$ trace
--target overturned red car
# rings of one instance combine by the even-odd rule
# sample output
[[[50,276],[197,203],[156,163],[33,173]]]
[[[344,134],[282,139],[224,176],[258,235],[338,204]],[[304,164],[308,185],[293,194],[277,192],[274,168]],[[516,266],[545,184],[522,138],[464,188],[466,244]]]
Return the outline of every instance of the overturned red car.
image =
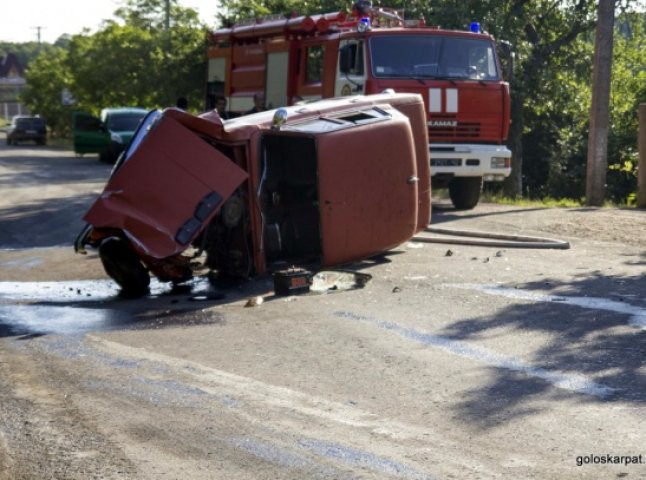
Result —
[[[129,294],[144,294],[148,289],[151,273],[162,281],[180,283],[193,277],[197,257],[203,259],[202,267],[221,274],[247,278],[290,265],[335,266],[366,258],[397,246],[427,226],[430,215],[430,182],[427,128],[422,98],[416,94],[382,94],[317,101],[223,121],[213,112],[195,116],[174,108],[149,113],[114,168],[104,190],[83,218],[88,223],[76,239],[75,250],[84,254],[86,245],[97,248],[106,272]]]

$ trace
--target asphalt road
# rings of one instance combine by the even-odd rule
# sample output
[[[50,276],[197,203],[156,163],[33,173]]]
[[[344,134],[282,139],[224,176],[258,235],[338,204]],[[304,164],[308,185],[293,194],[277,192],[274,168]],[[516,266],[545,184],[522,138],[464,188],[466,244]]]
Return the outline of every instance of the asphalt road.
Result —
[[[560,238],[571,242],[570,250],[519,249],[410,242],[382,257],[350,266],[373,277],[363,289],[285,298],[273,296],[271,280],[263,277],[216,293],[203,280],[180,292],[155,283],[150,296],[136,300],[124,300],[103,272],[96,254],[74,255],[71,244],[82,224],[81,217],[110,172],[92,156],[77,158],[71,152],[30,146],[8,147],[0,141],[0,479],[493,479],[646,478],[646,212],[633,210],[518,208],[485,204],[461,213],[440,201],[434,206],[433,223],[441,227]],[[263,296],[261,305],[245,308],[248,299]]]

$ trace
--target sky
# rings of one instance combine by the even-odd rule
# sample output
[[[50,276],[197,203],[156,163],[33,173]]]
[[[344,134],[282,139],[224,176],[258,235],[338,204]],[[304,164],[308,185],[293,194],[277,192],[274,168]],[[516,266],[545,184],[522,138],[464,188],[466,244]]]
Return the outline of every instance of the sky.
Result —
[[[39,27],[42,42],[54,43],[63,33],[75,34],[80,33],[86,26],[92,32],[97,31],[103,19],[114,19],[113,12],[123,4],[121,0],[0,0],[0,41],[15,42],[36,41]],[[202,21],[211,27],[215,26],[215,15],[217,8],[217,0],[179,0],[179,5],[195,9],[199,14]]]

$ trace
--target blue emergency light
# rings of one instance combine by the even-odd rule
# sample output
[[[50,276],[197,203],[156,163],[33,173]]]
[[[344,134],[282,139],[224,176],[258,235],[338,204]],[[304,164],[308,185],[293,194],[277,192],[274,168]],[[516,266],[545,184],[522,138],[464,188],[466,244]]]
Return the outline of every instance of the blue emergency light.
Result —
[[[362,33],[371,29],[371,25],[370,18],[368,17],[363,17],[361,18],[360,18],[358,23],[357,26],[357,30],[361,33]]]
[[[473,33],[480,33],[480,23],[478,22],[472,22],[470,25],[470,31]]]

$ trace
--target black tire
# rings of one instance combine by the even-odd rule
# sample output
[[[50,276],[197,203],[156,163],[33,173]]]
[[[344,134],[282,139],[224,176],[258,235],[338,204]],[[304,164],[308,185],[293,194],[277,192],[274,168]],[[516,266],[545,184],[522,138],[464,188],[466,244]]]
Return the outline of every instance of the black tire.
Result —
[[[134,252],[129,247],[126,241],[115,237],[111,237],[102,241],[99,247],[98,252],[102,262],[105,272],[122,288],[122,295],[129,297],[136,297],[145,295],[149,291],[150,277],[148,272]]]
[[[453,177],[449,184],[449,194],[452,202],[456,209],[467,210],[474,208],[478,203],[482,189],[482,177]]]

